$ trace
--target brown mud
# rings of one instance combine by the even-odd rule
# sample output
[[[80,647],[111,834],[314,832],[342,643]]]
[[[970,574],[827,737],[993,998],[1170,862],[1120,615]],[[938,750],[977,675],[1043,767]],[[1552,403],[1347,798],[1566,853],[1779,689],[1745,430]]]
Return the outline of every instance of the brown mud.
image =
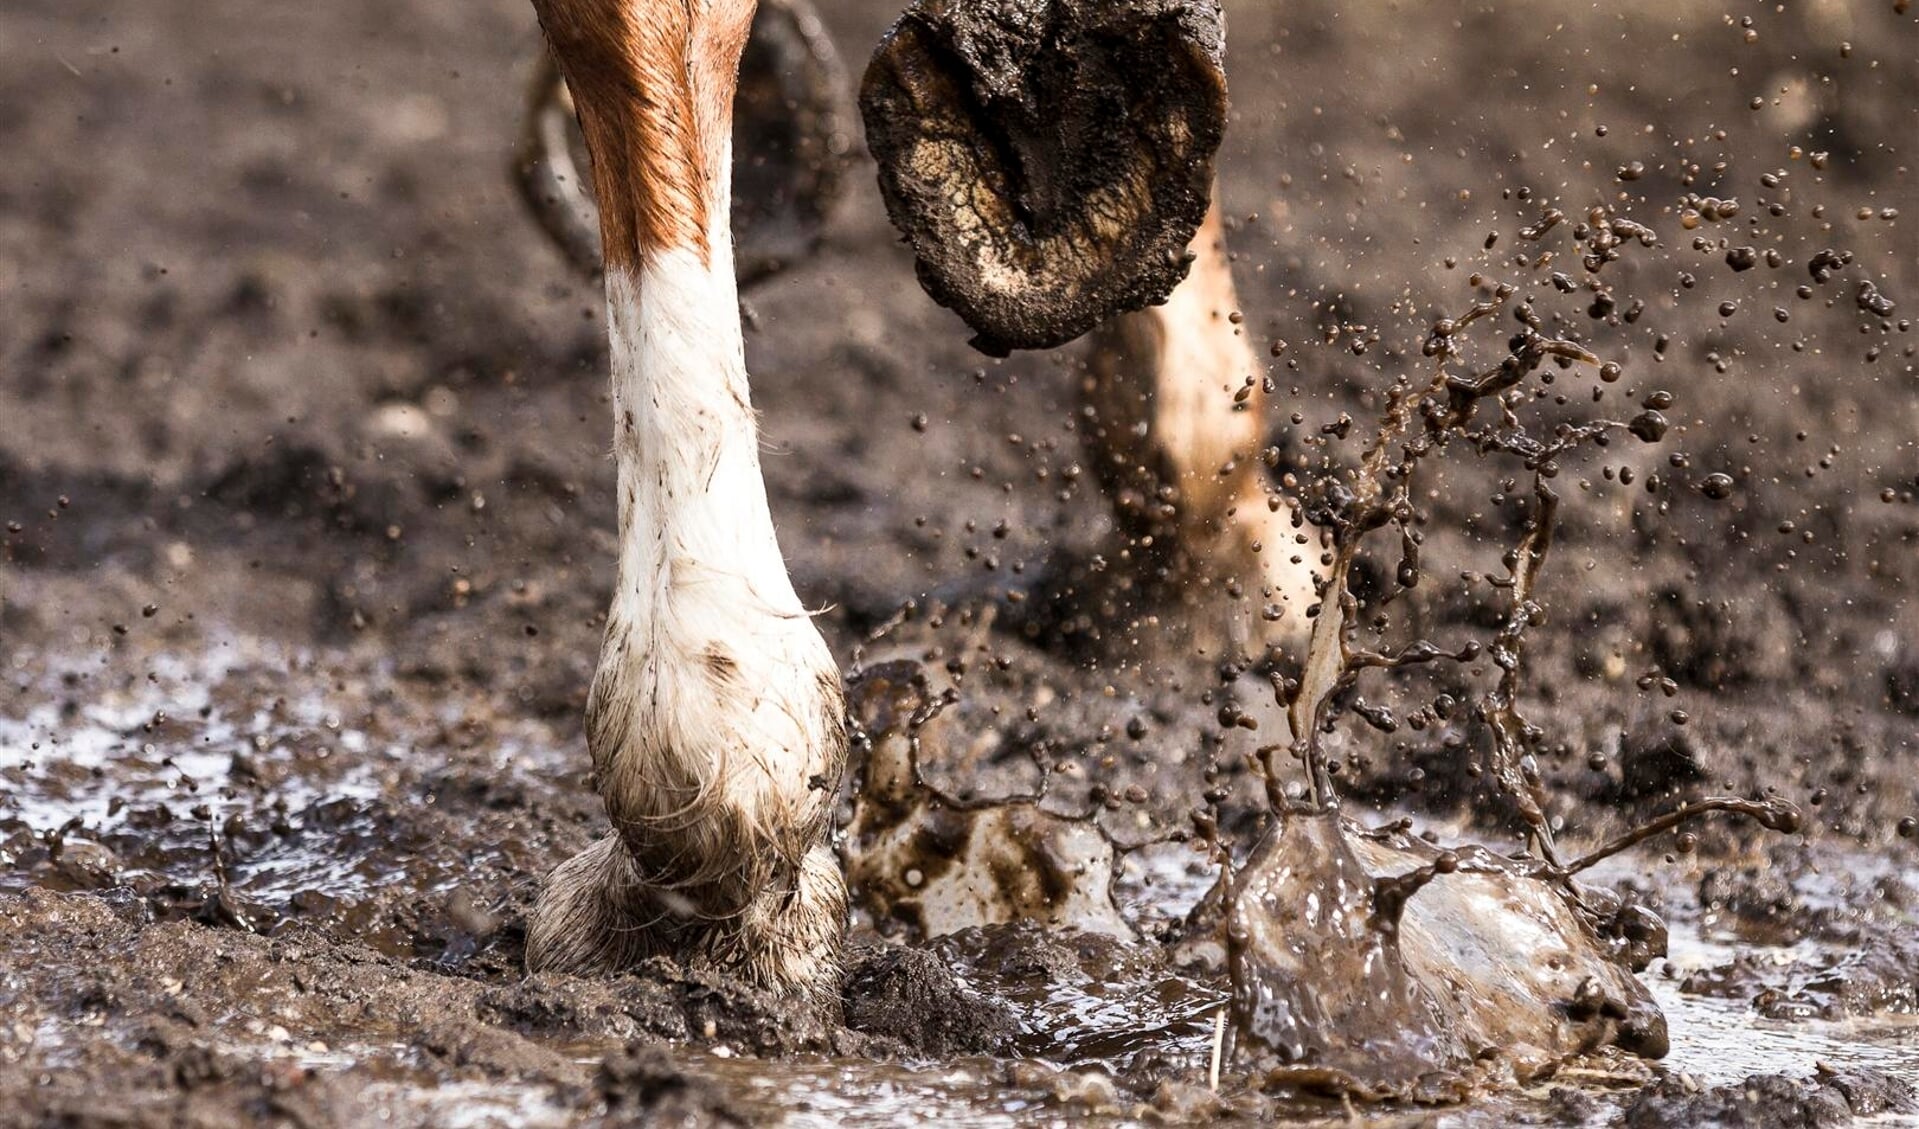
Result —
[[[603,831],[578,728],[613,564],[600,302],[522,214],[509,173],[535,38],[519,0],[309,5],[15,0],[0,17],[0,451],[0,1124],[906,1124],[1347,1117],[1342,1104],[1260,1095],[1208,1076],[1229,987],[1161,945],[1213,881],[1193,809],[1250,848],[1267,801],[1249,758],[1286,729],[1265,670],[1214,654],[1058,654],[972,615],[919,616],[871,641],[905,597],[969,575],[1030,576],[1055,553],[1098,553],[1109,522],[1078,448],[1072,351],[986,362],[917,286],[864,162],[819,254],[750,293],[749,349],[774,509],[799,585],[848,668],[911,657],[955,684],[970,737],[922,766],[954,798],[1037,794],[1060,819],[1096,821],[1118,844],[1119,903],[1140,942],[995,924],[914,946],[884,921],[859,928],[838,1016],[660,965],[608,982],[521,976],[522,914],[542,873]],[[1640,979],[1665,1013],[1672,1050],[1659,1064],[1608,1051],[1447,1114],[1469,1124],[1835,1125],[1909,1105],[1919,1066],[1919,670],[1917,244],[1911,233],[1919,16],[1898,3],[1719,6],[1355,6],[1229,4],[1230,118],[1220,163],[1247,331],[1272,359],[1274,478],[1355,464],[1394,378],[1419,371],[1430,324],[1511,279],[1606,342],[1619,379],[1566,375],[1539,403],[1573,421],[1594,395],[1639,433],[1559,475],[1560,521],[1519,688],[1547,822],[1568,856],[1703,795],[1780,796],[1807,816],[1784,840],[1743,819],[1698,822],[1589,871],[1666,915],[1673,945]],[[1517,854],[1530,827],[1484,770],[1492,743],[1459,709],[1497,673],[1485,662],[1370,673],[1323,744],[1352,812]],[[1457,573],[1497,574],[1530,513],[1527,490],[1455,457],[1421,500],[1421,585],[1396,593],[1397,551],[1355,565],[1366,644],[1495,633],[1505,596]],[[1587,288],[1577,254],[1538,264],[1541,215],[1603,206],[1658,232]],[[862,0],[823,13],[845,59],[862,60],[898,11]],[[1392,1125],[1431,1115],[1390,1105],[1366,1115]]]

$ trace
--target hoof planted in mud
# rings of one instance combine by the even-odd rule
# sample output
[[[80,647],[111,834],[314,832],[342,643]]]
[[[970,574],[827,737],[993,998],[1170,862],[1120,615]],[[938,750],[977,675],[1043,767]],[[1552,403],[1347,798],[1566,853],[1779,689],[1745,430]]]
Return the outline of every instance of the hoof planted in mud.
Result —
[[[710,912],[679,893],[645,886],[619,838],[609,835],[561,865],[550,875],[528,919],[527,972],[598,976],[624,973],[652,956],[671,955],[694,969],[709,968],[761,987],[822,1000],[838,997],[846,896],[840,870],[827,847],[808,851],[790,888],[766,890],[743,906],[721,913]]]
[[[959,313],[977,333],[974,344],[987,353],[1062,345],[1116,314],[1165,300],[1187,271],[1186,247],[1205,216],[1226,109],[1221,9],[1208,0],[922,0],[902,16],[874,55],[861,89],[861,109],[890,217],[914,247],[921,282],[933,299]]]
[[[1335,813],[1284,813],[1234,880],[1227,922],[1236,1060],[1264,1085],[1372,1099],[1461,1100],[1489,1069],[1523,1082],[1547,1074],[1569,1058],[1610,1045],[1653,1058],[1666,1053],[1666,1028],[1657,1005],[1557,883],[1533,874],[1531,868],[1474,847],[1447,852],[1403,833],[1367,832],[1343,824]]]

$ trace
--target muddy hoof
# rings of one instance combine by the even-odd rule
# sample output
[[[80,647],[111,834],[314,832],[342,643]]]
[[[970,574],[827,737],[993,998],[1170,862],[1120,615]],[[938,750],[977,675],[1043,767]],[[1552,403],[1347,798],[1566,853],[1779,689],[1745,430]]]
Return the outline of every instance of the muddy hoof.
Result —
[[[884,38],[861,84],[861,109],[890,217],[914,248],[920,280],[933,299],[959,313],[976,332],[974,345],[987,353],[1062,345],[1116,314],[1163,301],[1187,272],[1187,246],[1205,216],[1226,109],[1221,11],[1211,0],[919,0]]]
[[[846,893],[839,868],[828,847],[816,847],[801,860],[798,878],[790,889],[768,888],[743,905],[718,913],[680,891],[648,887],[618,838],[608,835],[557,868],[549,876],[527,920],[526,970],[530,974],[551,973],[589,977],[622,974],[654,955],[674,955],[694,972],[708,970],[739,978],[755,986],[821,1003],[838,998]]]

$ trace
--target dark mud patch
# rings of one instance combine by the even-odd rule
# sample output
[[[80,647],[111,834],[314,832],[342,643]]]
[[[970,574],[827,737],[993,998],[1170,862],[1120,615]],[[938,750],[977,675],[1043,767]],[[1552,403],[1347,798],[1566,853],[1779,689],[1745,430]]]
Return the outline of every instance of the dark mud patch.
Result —
[[[1821,1129],[1855,1124],[1859,1118],[1919,1110],[1919,1101],[1911,1082],[1874,1071],[1823,1071],[1809,1079],[1799,1080],[1777,1075],[1755,1075],[1737,1083],[1703,1089],[1680,1082],[1666,1082],[1637,1098],[1625,1111],[1619,1123],[1627,1129],[1678,1129],[1685,1126],[1710,1126],[1719,1129]]]
[[[964,1055],[991,1055],[1007,1049],[1022,1026],[1017,1013],[1007,1002],[984,994],[962,982],[938,956],[922,950],[882,945],[858,954],[845,984],[845,1022],[854,1030],[899,1041],[904,1053],[920,1057],[943,1058]]]
[[[668,1046],[656,1043],[631,1045],[606,1057],[594,1082],[607,1107],[603,1125],[637,1124],[692,1127],[753,1125],[752,1113],[741,1105],[722,1083],[685,1072]]]
[[[1745,957],[1691,974],[1681,983],[1681,990],[1707,996],[1747,1001],[1758,1014],[1775,1020],[1816,1019],[1828,1021],[1919,1016],[1919,946],[1908,936],[1871,931],[1835,951],[1814,949],[1785,963]]]

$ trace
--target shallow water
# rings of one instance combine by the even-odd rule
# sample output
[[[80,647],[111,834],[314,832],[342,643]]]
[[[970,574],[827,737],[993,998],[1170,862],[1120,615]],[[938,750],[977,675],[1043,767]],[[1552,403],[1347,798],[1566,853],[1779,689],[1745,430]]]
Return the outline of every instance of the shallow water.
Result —
[[[0,771],[12,785],[0,799],[0,812],[14,815],[36,831],[49,833],[79,819],[77,830],[95,834],[118,828],[141,804],[206,803],[216,808],[239,798],[231,779],[248,758],[270,763],[305,760],[275,783],[276,799],[296,809],[327,799],[369,800],[379,795],[378,762],[401,754],[398,744],[377,748],[367,733],[345,727],[310,681],[288,679],[276,688],[281,694],[264,700],[243,693],[245,675],[286,671],[300,661],[279,647],[235,637],[190,659],[162,651],[149,657],[144,678],[120,684],[81,661],[36,661],[21,695],[33,703],[18,714],[0,717]]]
[[[1759,1073],[1778,1073],[1797,1077],[1811,1074],[1817,1064],[1875,1069],[1906,1079],[1919,1078],[1919,1016],[1881,1017],[1863,1021],[1777,1020],[1760,1015],[1745,1001],[1681,992],[1678,987],[1687,973],[1722,965],[1739,954],[1784,966],[1830,954],[1834,949],[1809,942],[1791,946],[1756,946],[1702,934],[1695,925],[1672,928],[1669,961],[1673,975],[1649,972],[1644,977],[1668,1018],[1673,1048],[1661,1065],[1709,1084],[1731,1083]],[[1884,1123],[1919,1125],[1919,1115],[1911,1115]]]

